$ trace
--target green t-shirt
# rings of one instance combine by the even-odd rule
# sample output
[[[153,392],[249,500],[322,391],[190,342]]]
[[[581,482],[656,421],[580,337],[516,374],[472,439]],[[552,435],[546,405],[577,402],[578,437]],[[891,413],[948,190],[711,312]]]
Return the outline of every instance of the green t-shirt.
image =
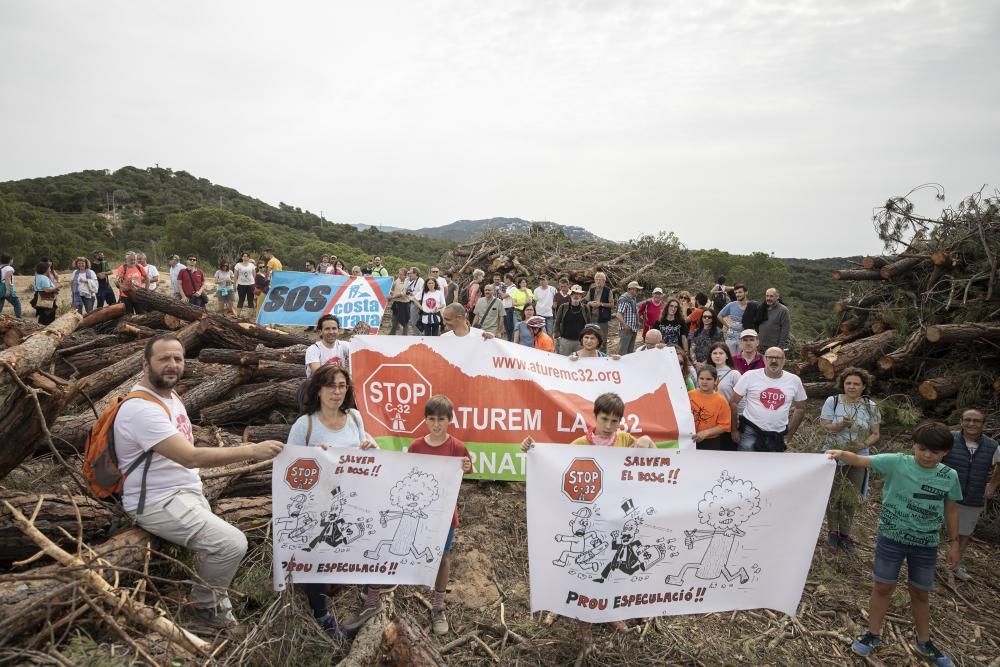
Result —
[[[944,520],[944,500],[957,501],[963,499],[958,476],[954,470],[940,463],[935,468],[924,468],[917,463],[912,455],[897,453],[870,456],[870,466],[872,470],[885,476],[882,494],[882,507],[878,529],[879,534],[897,542],[910,545],[934,547],[938,545],[940,528]]]

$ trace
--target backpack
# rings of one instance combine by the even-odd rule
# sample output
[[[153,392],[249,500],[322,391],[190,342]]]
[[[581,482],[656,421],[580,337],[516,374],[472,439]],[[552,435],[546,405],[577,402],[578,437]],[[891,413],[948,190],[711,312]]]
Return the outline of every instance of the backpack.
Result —
[[[141,514],[144,508],[146,489],[146,479],[153,455],[153,451],[148,451],[134,461],[124,472],[120,470],[114,442],[114,423],[120,409],[124,402],[131,399],[142,399],[158,405],[169,415],[169,410],[163,402],[146,392],[137,390],[117,399],[98,418],[87,437],[83,465],[83,473],[93,494],[99,498],[106,498],[121,493],[126,477],[136,470],[140,464],[144,464],[138,509],[136,513]]]

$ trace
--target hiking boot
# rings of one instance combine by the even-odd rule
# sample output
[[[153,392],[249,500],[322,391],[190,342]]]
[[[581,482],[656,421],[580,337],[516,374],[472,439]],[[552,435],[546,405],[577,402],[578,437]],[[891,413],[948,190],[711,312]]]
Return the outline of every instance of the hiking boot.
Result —
[[[954,663],[951,658],[938,649],[929,639],[926,643],[918,640],[916,643],[916,649],[921,656],[930,663],[938,667],[953,667]]]
[[[328,614],[316,620],[317,622],[328,635],[331,638],[337,641],[345,641],[350,638],[349,634],[341,627],[332,615]]]
[[[835,531],[830,531],[826,539],[826,543],[831,549],[836,550],[840,546],[841,542],[841,537],[839,533]]]
[[[869,631],[857,639],[852,644],[852,650],[857,654],[861,656],[869,656],[876,648],[882,644],[880,636],[874,634]]]
[[[840,534],[839,537],[840,543],[840,547],[844,549],[849,555],[854,555],[856,551],[856,544],[851,535]]]
[[[398,584],[393,585],[366,585],[356,589],[363,603],[366,600],[369,588],[378,591],[379,595],[385,595],[396,590],[398,588]]]
[[[352,633],[356,631],[370,619],[382,611],[382,605],[380,600],[377,604],[369,606],[365,606],[355,615],[343,623],[342,626],[346,631]]]
[[[231,610],[222,610],[212,607],[205,607],[201,608],[191,606],[189,610],[190,615],[195,622],[208,628],[216,630],[226,630],[233,629],[238,627],[238,623]]]
[[[954,578],[958,579],[964,582],[972,581],[972,577],[962,565],[957,565],[952,571]]]
[[[449,624],[444,609],[433,609],[431,613],[432,625],[433,632],[438,635],[444,635],[448,633],[449,629]]]

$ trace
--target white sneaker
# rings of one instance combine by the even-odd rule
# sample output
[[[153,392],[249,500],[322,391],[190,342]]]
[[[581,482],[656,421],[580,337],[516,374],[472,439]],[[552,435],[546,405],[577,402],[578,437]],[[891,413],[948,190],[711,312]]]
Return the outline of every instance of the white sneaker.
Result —
[[[964,582],[972,581],[972,575],[969,574],[962,565],[957,565],[953,571],[954,577]]]

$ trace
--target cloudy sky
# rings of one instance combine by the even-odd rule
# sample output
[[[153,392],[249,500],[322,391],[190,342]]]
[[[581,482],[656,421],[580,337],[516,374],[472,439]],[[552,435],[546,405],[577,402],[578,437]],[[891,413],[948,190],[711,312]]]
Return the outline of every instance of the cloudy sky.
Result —
[[[876,251],[871,212],[881,201],[929,181],[943,185],[951,203],[986,184],[1000,187],[1000,3],[993,1],[730,2],[643,0],[448,2],[92,2],[4,0],[0,7],[0,180],[52,175],[85,169],[158,165],[186,171],[276,204],[282,201],[324,214],[330,220],[417,228],[468,218],[512,216],[577,225],[617,241],[660,230],[674,231],[687,246],[817,257]],[[929,195],[921,200],[924,213],[936,213]]]

